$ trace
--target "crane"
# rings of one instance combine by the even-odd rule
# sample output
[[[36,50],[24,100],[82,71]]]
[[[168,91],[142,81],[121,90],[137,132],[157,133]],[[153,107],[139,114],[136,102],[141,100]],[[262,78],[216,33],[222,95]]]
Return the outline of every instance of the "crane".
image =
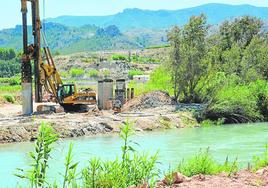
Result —
[[[85,110],[87,105],[96,105],[96,92],[90,89],[87,89],[82,91],[78,91],[75,84],[64,84],[59,73],[57,69],[50,50],[46,42],[45,36],[43,34],[43,40],[45,44],[43,48],[45,56],[45,60],[42,59],[41,46],[41,29],[42,27],[40,17],[39,4],[39,0],[21,0],[22,23],[23,35],[23,44],[22,67],[22,90],[23,110],[23,114],[30,114],[33,112],[32,95],[32,68],[31,61],[34,60],[34,70],[35,102],[38,103],[43,102],[43,90],[51,94],[56,102],[60,104],[64,109],[70,111],[74,111]],[[34,44],[28,44],[27,9],[27,2],[31,2],[32,18],[32,32],[34,40]]]

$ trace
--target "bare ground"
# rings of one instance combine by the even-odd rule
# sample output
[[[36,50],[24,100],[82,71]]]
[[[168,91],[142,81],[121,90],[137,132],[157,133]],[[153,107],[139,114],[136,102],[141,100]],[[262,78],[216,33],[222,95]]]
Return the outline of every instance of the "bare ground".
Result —
[[[256,172],[253,172],[249,170],[242,170],[237,173],[233,175],[229,175],[225,173],[223,173],[216,175],[201,175],[203,174],[196,175],[190,178],[186,177],[179,173],[173,173],[173,178],[169,181],[165,179],[157,182],[155,187],[160,188],[255,188],[257,187],[264,188],[268,187],[268,167],[261,169]],[[141,185],[143,186],[139,186],[139,188],[144,188],[148,185]]]
[[[87,113],[61,113],[43,114],[32,116],[21,116],[21,106],[12,104],[3,104],[0,107],[0,143],[17,142],[35,140],[39,126],[42,122],[51,124],[55,130],[60,136],[61,138],[65,138],[94,135],[99,134],[118,133],[122,125],[127,122],[133,123],[133,128],[137,131],[151,131],[157,129],[180,128],[188,126],[189,122],[197,123],[190,113],[177,111],[176,106],[171,104],[171,98],[166,93],[157,91],[136,98],[128,102],[125,106],[126,107],[122,113],[118,114],[114,114],[113,111],[100,111],[95,107]],[[34,108],[36,109],[37,104],[34,104]]]
[[[179,114],[175,111],[175,107],[170,105],[145,110],[138,112],[126,112],[116,115],[111,111],[97,112],[92,111],[88,113],[83,113],[75,114],[69,113],[51,114],[47,114],[25,117],[18,115],[10,115],[13,110],[16,114],[19,113],[17,108],[21,106],[6,105],[4,114],[1,107],[0,114],[0,143],[19,142],[33,140],[36,138],[38,127],[42,122],[51,124],[61,138],[67,138],[100,134],[117,133],[120,131],[120,127],[127,121],[133,123],[135,131],[149,131],[157,129],[165,129],[173,127],[178,128],[186,126],[181,119]]]

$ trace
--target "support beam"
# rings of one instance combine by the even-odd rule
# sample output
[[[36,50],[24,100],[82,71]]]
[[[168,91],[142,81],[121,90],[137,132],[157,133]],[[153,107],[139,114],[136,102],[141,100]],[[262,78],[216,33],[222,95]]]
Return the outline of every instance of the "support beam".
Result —
[[[23,53],[21,63],[21,75],[22,95],[22,111],[23,115],[31,115],[33,112],[32,90],[32,70],[31,63],[29,55],[28,47],[27,24],[27,0],[21,0],[21,10],[22,14],[23,30]]]
[[[42,62],[41,53],[41,38],[40,34],[41,28],[41,24],[39,8],[39,0],[33,0],[31,1],[32,9],[32,21],[34,41],[34,69],[35,87],[35,102],[40,103],[38,102],[42,102],[42,97],[43,99],[42,92],[42,86],[40,81],[41,77],[41,67],[40,67]]]

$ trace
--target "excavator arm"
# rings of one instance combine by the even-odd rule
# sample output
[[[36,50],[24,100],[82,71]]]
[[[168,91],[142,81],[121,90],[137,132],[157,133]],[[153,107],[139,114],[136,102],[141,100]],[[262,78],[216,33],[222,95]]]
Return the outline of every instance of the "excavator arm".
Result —
[[[46,43],[45,34],[43,36],[45,47],[43,48],[45,55],[46,60],[42,60],[41,51],[41,24],[39,10],[39,0],[21,0],[23,24],[23,46],[24,52],[22,60],[22,83],[25,83],[25,88],[31,86],[32,81],[31,68],[31,60],[34,60],[35,90],[35,102],[42,102],[43,97],[42,94],[43,88],[54,97],[55,101],[65,108],[67,108],[71,110],[75,108],[79,109],[80,107],[92,104],[96,104],[96,92],[90,89],[78,92],[75,84],[63,84],[62,80],[53,60],[52,55],[49,48]],[[34,44],[28,45],[27,18],[27,2],[31,2],[32,14],[32,32],[34,40]],[[32,92],[31,87],[26,91]],[[27,99],[31,100],[31,95]]]

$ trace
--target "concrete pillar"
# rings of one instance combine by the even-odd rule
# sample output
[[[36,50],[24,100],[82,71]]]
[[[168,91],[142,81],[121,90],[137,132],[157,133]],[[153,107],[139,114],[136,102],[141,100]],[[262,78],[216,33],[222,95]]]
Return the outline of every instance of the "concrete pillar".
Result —
[[[124,79],[120,79],[116,81],[116,86],[115,95],[116,93],[115,99],[120,101],[122,105],[125,104],[126,100],[126,84]]]
[[[97,92],[98,96],[98,107],[101,111],[103,108],[103,81],[101,80],[99,81],[98,82],[98,94]]]
[[[33,112],[33,108],[32,91],[32,84],[30,83],[22,83],[22,111],[23,115],[31,115]]]
[[[127,100],[130,100],[131,99],[130,92],[130,88],[127,88]]]
[[[106,110],[110,110],[112,108],[113,92],[113,80],[111,79],[106,79],[104,80],[103,81],[103,109]]]
[[[135,98],[134,97],[134,88],[131,88],[131,99]]]

